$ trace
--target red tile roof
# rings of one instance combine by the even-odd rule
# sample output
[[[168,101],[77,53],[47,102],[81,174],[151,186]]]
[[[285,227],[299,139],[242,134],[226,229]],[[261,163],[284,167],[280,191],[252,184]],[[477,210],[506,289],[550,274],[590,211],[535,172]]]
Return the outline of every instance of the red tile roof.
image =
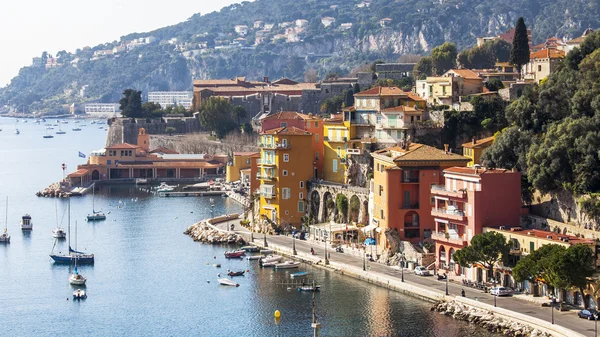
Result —
[[[449,173],[466,175],[473,176],[480,176],[486,174],[495,174],[512,173],[516,173],[512,171],[505,169],[493,169],[478,167],[453,167],[444,170],[444,173]]]
[[[531,53],[530,55],[530,59],[553,59],[564,58],[565,56],[565,52],[561,50],[553,49],[543,49],[536,52]]]
[[[477,148],[486,147],[492,145],[494,141],[494,137],[493,136],[491,137],[484,138],[482,139],[477,140],[477,138],[474,144],[471,140],[471,142],[464,143],[463,142],[462,147],[469,148]]]
[[[263,120],[272,119],[281,120],[302,119],[306,120],[309,119],[318,119],[319,117],[306,114],[300,113],[293,111],[283,111],[264,117]]]
[[[452,69],[447,72],[447,73],[450,72],[454,73],[457,75],[466,79],[477,79],[482,80],[482,78],[478,76],[475,72],[469,69]]]
[[[120,143],[122,144],[118,144],[108,147],[105,148],[107,149],[134,149],[139,148],[139,146],[130,144],[128,143]]]
[[[558,234],[554,232],[535,229],[509,230],[501,230],[494,228],[499,231],[513,234],[518,235],[526,235],[549,240],[563,242],[562,238],[568,239],[568,243],[573,244],[583,243],[586,244],[593,244],[595,240],[591,239],[580,238],[576,236],[564,234]]]
[[[398,112],[411,113],[415,113],[419,114],[423,113],[423,110],[416,108],[408,106],[401,105],[401,106],[392,107],[381,109],[382,114],[383,113],[390,112]]]
[[[252,156],[256,154],[259,154],[259,152],[234,152],[233,155],[236,156]]]
[[[289,127],[285,127],[277,128],[265,131],[261,134],[265,134],[280,135],[278,134],[287,135],[312,135],[311,133],[293,126]]]
[[[403,91],[403,90],[397,87],[379,87],[375,87],[358,93],[353,96],[364,96],[406,96],[416,101],[425,101],[420,97],[415,95],[410,92]]]
[[[442,150],[426,145],[416,143],[412,143],[406,148],[402,148],[401,146],[397,146],[377,151],[373,154],[386,156],[392,158],[392,160],[398,164],[413,162],[419,162],[423,163],[432,162],[445,162],[468,163],[471,159],[460,155]]]
[[[71,173],[66,177],[69,178],[74,178],[81,177],[87,175],[89,171],[86,169],[79,169],[76,171]]]

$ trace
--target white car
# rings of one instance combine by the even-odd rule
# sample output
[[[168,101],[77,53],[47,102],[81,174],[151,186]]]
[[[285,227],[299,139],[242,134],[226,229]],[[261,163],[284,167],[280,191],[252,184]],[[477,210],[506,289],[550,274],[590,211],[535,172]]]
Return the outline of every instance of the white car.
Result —
[[[429,276],[430,275],[429,270],[422,266],[417,266],[414,271],[415,273],[415,275],[425,276]]]
[[[496,286],[492,288],[491,287],[490,293],[491,295],[500,296],[505,296],[510,295],[510,290],[502,286]]]

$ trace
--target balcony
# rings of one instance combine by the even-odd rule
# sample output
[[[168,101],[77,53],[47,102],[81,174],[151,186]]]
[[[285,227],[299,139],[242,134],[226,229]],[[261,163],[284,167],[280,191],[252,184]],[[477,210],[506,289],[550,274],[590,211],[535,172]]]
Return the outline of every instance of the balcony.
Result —
[[[331,138],[325,135],[324,140],[333,143],[345,143],[348,141],[347,137],[331,137]]]
[[[402,203],[399,208],[400,209],[419,209],[419,204],[418,202],[416,203]]]
[[[376,126],[377,129],[389,130],[404,129],[405,129],[404,125],[401,125],[397,123],[377,123]]]
[[[281,149],[290,149],[290,144],[288,143],[260,143],[259,141],[258,146],[258,147],[266,149],[276,149],[274,150]]]
[[[273,185],[264,184],[260,186],[260,196],[263,198],[267,199],[271,199],[276,197],[275,189],[274,185]]]
[[[442,209],[438,208],[432,208],[431,216],[438,217],[451,220],[464,222],[467,221],[466,214],[461,210]]]
[[[260,166],[272,166],[276,165],[275,162],[275,160],[263,159],[262,158],[257,160],[257,164]]]
[[[419,228],[419,223],[417,222],[405,222],[404,225],[405,229],[414,229]]]
[[[256,177],[260,180],[264,180],[271,181],[276,179],[277,178],[273,175],[270,175],[257,173]]]
[[[455,191],[447,189],[446,188],[445,186],[441,185],[434,185],[431,190],[431,194],[434,195],[443,196],[458,199],[466,199],[467,195],[465,190],[459,190]]]
[[[362,149],[350,149],[350,148],[346,150],[347,155],[361,155],[362,153]]]
[[[401,183],[418,183],[419,181],[419,177],[417,176],[415,177],[402,177]]]
[[[447,233],[443,232],[439,232],[437,233],[433,232],[431,238],[434,240],[438,242],[444,242],[456,245],[462,246],[466,245],[466,241],[461,237],[453,237],[451,236],[447,237]]]

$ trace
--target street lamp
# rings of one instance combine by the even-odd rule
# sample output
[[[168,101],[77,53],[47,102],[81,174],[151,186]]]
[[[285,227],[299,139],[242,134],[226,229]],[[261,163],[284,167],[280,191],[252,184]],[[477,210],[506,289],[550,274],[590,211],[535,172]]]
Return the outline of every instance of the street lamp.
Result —
[[[366,245],[363,251],[363,271],[366,271]]]
[[[449,295],[448,284],[448,275],[446,275],[446,279],[445,290],[445,294],[448,295]]]
[[[551,323],[554,324],[554,300],[552,300],[551,303]]]
[[[295,238],[294,234],[292,234],[293,242],[293,255],[297,255],[297,253],[295,243]]]
[[[594,336],[598,336],[597,333],[597,323],[599,316],[599,314],[597,313],[593,315],[595,323],[595,325],[594,329],[595,333]],[[598,309],[597,305],[596,307],[596,311]]]
[[[327,248],[327,240],[325,237],[324,241],[324,245],[325,259],[325,265],[329,265],[329,262]]]

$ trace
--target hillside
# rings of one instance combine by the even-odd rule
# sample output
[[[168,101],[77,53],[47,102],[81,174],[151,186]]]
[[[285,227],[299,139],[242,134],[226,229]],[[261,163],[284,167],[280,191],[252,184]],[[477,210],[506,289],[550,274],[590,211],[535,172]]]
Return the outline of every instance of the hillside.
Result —
[[[93,47],[85,47],[74,53],[60,52],[54,58],[44,54],[36,64],[23,68],[7,87],[0,89],[0,107],[9,104],[29,112],[45,110],[54,112],[65,109],[70,104],[90,101],[111,102],[117,101],[123,88],[132,87],[145,92],[156,90],[190,90],[192,79],[270,76],[276,78],[284,76],[302,80],[307,69],[314,68],[320,77],[330,72],[345,73],[362,64],[379,59],[394,61],[402,54],[421,54],[446,41],[454,42],[461,49],[475,45],[475,37],[496,35],[512,27],[519,16],[524,16],[536,43],[552,36],[571,38],[578,36],[588,27],[597,28],[600,15],[600,5],[597,0],[568,1],[564,0],[374,0],[368,5],[362,1],[320,0],[257,0],[230,6],[206,15],[193,14],[187,21],[150,32],[129,34],[116,41]],[[327,17],[336,19],[326,28],[321,19]],[[258,19],[263,25],[253,26]],[[391,19],[381,23],[382,18]]]

